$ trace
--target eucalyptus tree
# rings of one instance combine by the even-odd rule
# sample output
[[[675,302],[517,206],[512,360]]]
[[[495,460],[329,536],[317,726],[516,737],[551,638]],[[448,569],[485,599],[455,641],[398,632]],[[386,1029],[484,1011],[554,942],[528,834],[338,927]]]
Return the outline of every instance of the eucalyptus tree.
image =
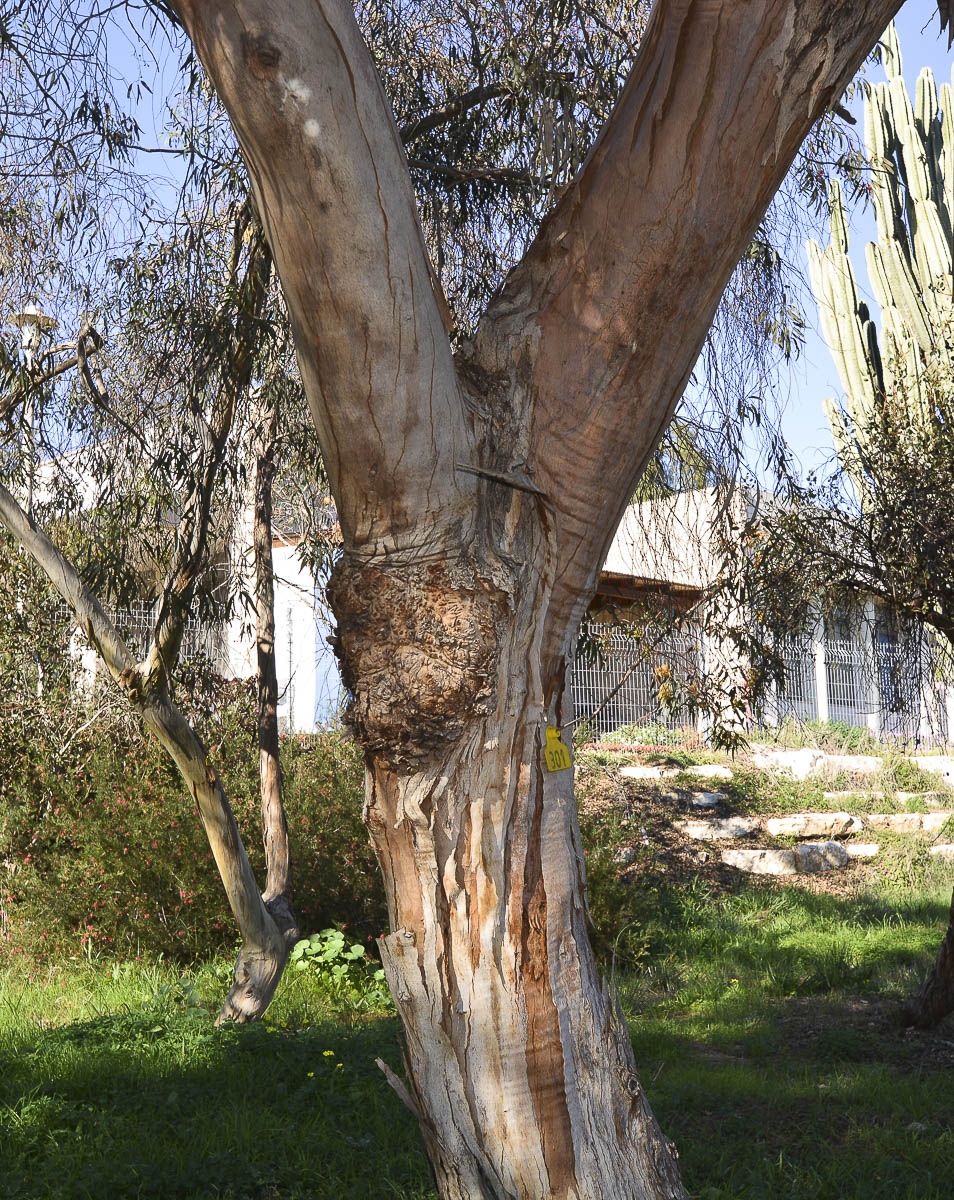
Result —
[[[440,174],[418,146],[408,155],[352,9],[338,2],[176,1],[161,6],[181,22],[231,118],[285,294],[301,375],[339,515],[344,545],[330,585],[342,671],[352,694],[350,720],[367,757],[367,821],[384,874],[392,926],[380,949],[406,1036],[407,1101],[417,1114],[442,1197],[684,1196],[673,1151],[650,1113],[616,1004],[598,977],[589,945],[570,756],[559,731],[570,718],[565,682],[567,655],[617,522],[681,394],[734,266],[749,245],[804,136],[834,102],[898,5],[897,1],[657,3],[622,88],[575,174],[570,132],[559,129],[566,178],[555,169],[556,129],[532,163],[503,151],[488,171],[528,171],[543,184],[540,226],[486,306],[461,285],[456,318],[443,298],[418,217],[411,170]],[[101,610],[83,600],[90,635],[113,653]],[[34,550],[46,549],[29,525],[18,530]],[[527,31],[550,18],[528,7]],[[510,229],[493,226],[506,258]]]
[[[419,1115],[441,1196],[682,1196],[674,1155],[649,1112],[618,1011],[596,974],[588,942],[569,756],[558,740],[566,719],[565,658],[617,521],[684,386],[726,282],[812,123],[839,95],[897,4],[658,4],[617,104],[590,153],[454,359],[419,224],[406,158],[372,61],[349,7],[336,4],[182,3],[173,5],[231,116],[289,305],[304,388],[315,419],[345,541],[330,589],[353,726],[367,756],[367,819],[384,873],[393,927],[380,948],[407,1039],[408,1101]]]

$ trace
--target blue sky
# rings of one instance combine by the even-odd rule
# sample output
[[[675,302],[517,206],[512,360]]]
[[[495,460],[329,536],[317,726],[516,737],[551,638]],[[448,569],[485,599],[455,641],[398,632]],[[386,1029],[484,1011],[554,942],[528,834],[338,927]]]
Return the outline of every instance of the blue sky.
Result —
[[[781,375],[782,392],[788,394],[781,427],[788,442],[806,469],[819,464],[832,456],[832,440],[822,406],[826,396],[841,396],[841,388],[835,366],[819,332],[817,311],[811,302],[804,314],[810,326],[804,349],[798,361]],[[939,83],[950,79],[954,52],[947,49],[947,35],[940,34],[936,3],[931,0],[907,0],[896,21],[901,48],[904,75],[909,91],[913,97],[916,78],[923,66],[930,66]],[[873,216],[858,207],[851,216],[850,249],[859,288],[875,312],[878,308],[869,293],[864,262],[864,246],[875,237]],[[884,78],[880,65],[868,65],[866,73],[876,83]],[[858,121],[858,130],[864,129],[860,100],[850,106]],[[803,253],[802,267],[807,272]]]

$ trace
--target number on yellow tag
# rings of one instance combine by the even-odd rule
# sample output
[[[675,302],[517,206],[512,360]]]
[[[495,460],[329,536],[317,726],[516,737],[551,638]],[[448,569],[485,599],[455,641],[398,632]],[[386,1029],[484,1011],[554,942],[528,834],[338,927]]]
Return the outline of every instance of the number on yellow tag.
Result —
[[[551,772],[567,769],[573,765],[568,748],[561,741],[560,731],[554,727],[546,727],[546,742],[544,750],[544,755],[547,769]]]

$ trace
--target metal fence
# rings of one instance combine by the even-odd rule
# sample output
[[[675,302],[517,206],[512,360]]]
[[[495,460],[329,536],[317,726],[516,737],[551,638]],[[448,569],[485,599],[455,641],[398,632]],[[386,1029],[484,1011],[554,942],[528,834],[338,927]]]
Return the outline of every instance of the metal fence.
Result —
[[[690,635],[672,634],[648,642],[625,627],[589,622],[583,630],[585,640],[593,651],[578,657],[571,672],[571,687],[577,719],[589,722],[594,732],[607,734],[623,726],[657,725],[672,730],[694,726],[694,717],[686,704],[683,690],[678,684],[694,677],[700,671],[700,641]]]
[[[817,720],[826,712],[827,718],[861,728],[871,724],[880,736],[906,742],[944,742],[947,736],[946,720],[939,693],[928,696],[931,673],[920,639],[872,639],[827,637],[819,646],[806,638],[793,639],[782,644],[786,682],[764,701],[756,720],[773,724],[786,719]],[[583,626],[584,639],[595,651],[577,658],[571,676],[571,688],[578,720],[590,722],[595,734],[605,735],[623,726],[657,726],[673,731],[694,727],[697,722],[685,701],[685,685],[703,672],[700,639],[690,634],[669,634],[655,638],[641,638],[625,626],[591,623]]]
[[[828,719],[860,727],[868,725],[868,717],[877,710],[870,698],[870,680],[865,676],[870,674],[870,666],[865,660],[865,651],[859,643],[852,639],[836,639],[828,638],[824,645],[825,670],[827,690]]]
[[[192,617],[185,620],[179,658],[184,660],[201,656],[207,659],[219,674],[228,675],[228,657],[226,632],[223,626],[208,623]],[[147,600],[140,600],[122,608],[107,609],[106,614],[127,644],[134,657],[141,660],[146,654],[152,637],[155,620],[155,604]],[[66,605],[58,605],[57,617],[62,618],[64,625],[72,624],[72,613]]]
[[[875,664],[880,702],[881,728],[883,735],[905,741],[916,739],[924,725],[946,725],[942,706],[935,705],[936,712],[925,711],[925,675],[930,673],[922,655],[908,643],[878,639],[875,648]],[[931,732],[943,733],[946,741],[946,728]]]
[[[817,720],[819,711],[817,697],[815,661],[812,645],[808,642],[791,640],[782,645],[782,654],[785,670],[785,684],[777,693],[775,719],[780,720],[793,716],[803,720]]]

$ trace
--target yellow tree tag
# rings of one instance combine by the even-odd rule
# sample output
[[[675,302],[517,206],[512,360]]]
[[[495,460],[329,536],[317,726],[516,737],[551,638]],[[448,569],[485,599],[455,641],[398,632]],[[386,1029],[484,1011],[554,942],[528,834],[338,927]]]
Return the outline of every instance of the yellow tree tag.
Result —
[[[554,727],[546,727],[546,742],[544,750],[544,755],[547,769],[551,772],[567,769],[573,766],[569,750],[561,741],[560,731]]]

